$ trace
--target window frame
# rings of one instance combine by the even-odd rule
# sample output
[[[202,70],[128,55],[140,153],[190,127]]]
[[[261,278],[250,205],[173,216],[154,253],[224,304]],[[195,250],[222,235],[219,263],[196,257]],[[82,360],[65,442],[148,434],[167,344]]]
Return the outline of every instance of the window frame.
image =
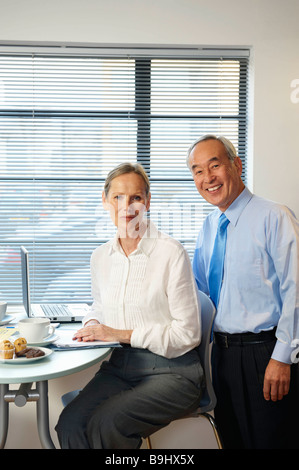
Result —
[[[174,47],[162,46],[137,46],[127,45],[123,46],[107,45],[61,44],[57,43],[31,44],[24,44],[8,43],[0,45],[0,55],[24,55],[33,54],[49,56],[99,57],[108,58],[135,58],[135,107],[133,111],[90,111],[87,117],[98,118],[114,118],[127,120],[135,118],[137,125],[136,147],[137,151],[137,161],[144,166],[152,183],[192,181],[192,175],[188,178],[169,177],[165,175],[163,179],[152,177],[151,172],[151,124],[154,120],[159,119],[221,119],[221,115],[191,115],[162,114],[156,115],[151,112],[151,61],[157,59],[215,59],[231,60],[240,59],[240,79],[239,110],[241,110],[238,115],[225,116],[225,120],[238,119],[238,141],[239,155],[243,163],[242,179],[247,183],[247,150],[248,128],[249,63],[250,51],[245,48],[238,49],[220,48],[216,47],[208,48],[193,46],[178,46]],[[80,111],[72,111],[32,110],[8,110],[0,110],[0,117],[19,118],[32,118],[33,114],[35,118],[58,118],[62,117],[81,118],[87,114]],[[104,183],[104,178],[97,176],[89,178],[71,177],[64,177],[60,179],[70,182],[85,181]],[[57,178],[23,176],[15,178],[20,181],[30,181],[34,182],[51,181],[55,182]],[[20,282],[15,288],[21,298]],[[94,241],[87,241],[83,243],[93,247]],[[1,177],[1,181],[10,181],[11,177]],[[105,243],[104,239],[98,239],[97,244]],[[37,242],[46,244],[49,240]],[[147,69],[147,79],[143,77]],[[188,243],[193,241],[187,239]]]

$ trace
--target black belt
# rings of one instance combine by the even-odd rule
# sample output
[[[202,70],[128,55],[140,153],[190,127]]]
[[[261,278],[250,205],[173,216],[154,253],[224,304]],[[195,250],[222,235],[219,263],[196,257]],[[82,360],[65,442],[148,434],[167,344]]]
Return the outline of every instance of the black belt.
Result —
[[[219,332],[214,332],[213,339],[214,337],[214,343],[223,348],[226,348],[234,346],[243,346],[256,344],[268,342],[273,341],[275,337],[276,328],[269,331],[263,331],[259,333],[255,333],[249,332],[238,334],[231,334]]]

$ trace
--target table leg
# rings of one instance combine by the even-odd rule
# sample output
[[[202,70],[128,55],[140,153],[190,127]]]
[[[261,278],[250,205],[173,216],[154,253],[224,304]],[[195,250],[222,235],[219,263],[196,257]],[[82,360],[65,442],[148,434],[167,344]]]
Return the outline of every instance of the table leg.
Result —
[[[5,400],[5,396],[8,390],[9,386],[6,384],[0,384],[0,448],[3,449],[5,445],[7,437],[8,430],[9,414],[8,402]]]
[[[36,388],[38,392],[39,396],[37,403],[37,423],[40,440],[43,448],[54,449],[55,447],[50,435],[49,426],[49,420],[48,397],[48,381],[36,382]]]
[[[51,438],[49,427],[48,391],[48,381],[36,382],[36,390],[31,390],[32,383],[30,384],[21,384],[19,391],[9,391],[9,384],[0,384],[0,448],[4,448],[7,439],[9,419],[9,403],[12,402],[20,407],[24,406],[27,402],[34,401],[36,402],[37,412],[37,424],[40,441],[43,448],[54,449],[55,447]]]

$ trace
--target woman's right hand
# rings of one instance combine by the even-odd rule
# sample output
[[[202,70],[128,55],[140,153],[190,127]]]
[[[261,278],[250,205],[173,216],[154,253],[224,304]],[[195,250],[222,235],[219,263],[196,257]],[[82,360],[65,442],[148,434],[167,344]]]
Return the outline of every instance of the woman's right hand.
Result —
[[[87,322],[84,327],[78,330],[75,334],[73,338],[79,341],[96,341],[117,342],[130,344],[131,336],[133,330],[125,330],[115,329],[97,322],[96,324],[89,324],[89,321],[87,325]]]

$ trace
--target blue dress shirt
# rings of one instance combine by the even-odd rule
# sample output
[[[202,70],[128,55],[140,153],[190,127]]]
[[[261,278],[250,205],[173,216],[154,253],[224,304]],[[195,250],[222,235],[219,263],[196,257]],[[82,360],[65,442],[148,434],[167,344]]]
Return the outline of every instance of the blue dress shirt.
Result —
[[[257,333],[263,330],[270,330],[277,326],[276,336],[277,340],[272,356],[276,360],[291,364],[291,354],[294,349],[290,344],[299,336],[299,224],[293,213],[286,207],[254,195],[246,188],[224,213],[230,222],[227,231],[227,240],[223,282],[215,321],[214,330],[230,333],[252,332]],[[198,237],[193,262],[193,269],[199,289],[209,295],[208,282],[209,266],[219,217],[221,212],[218,208],[209,214]]]

